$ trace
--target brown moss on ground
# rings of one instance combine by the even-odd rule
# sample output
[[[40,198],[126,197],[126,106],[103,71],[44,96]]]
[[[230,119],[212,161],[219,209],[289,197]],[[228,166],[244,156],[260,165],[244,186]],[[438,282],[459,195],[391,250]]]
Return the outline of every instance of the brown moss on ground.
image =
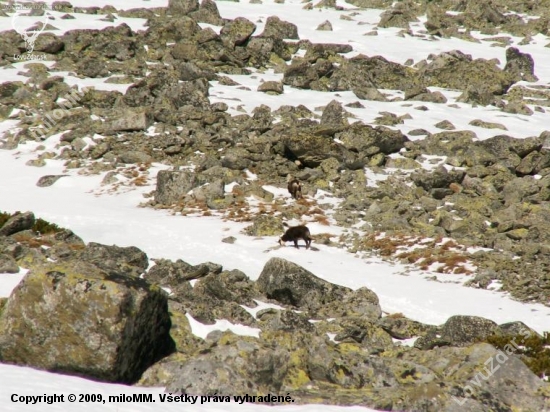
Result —
[[[374,232],[366,236],[360,241],[359,250],[373,250],[382,256],[396,258],[407,264],[414,264],[422,270],[428,270],[432,264],[437,264],[441,265],[435,271],[439,273],[462,274],[470,274],[473,272],[465,266],[470,260],[468,253],[464,252],[464,247],[451,240],[444,242],[442,237],[438,237],[434,239],[428,238],[423,238],[400,233],[389,235],[385,235],[380,232]]]

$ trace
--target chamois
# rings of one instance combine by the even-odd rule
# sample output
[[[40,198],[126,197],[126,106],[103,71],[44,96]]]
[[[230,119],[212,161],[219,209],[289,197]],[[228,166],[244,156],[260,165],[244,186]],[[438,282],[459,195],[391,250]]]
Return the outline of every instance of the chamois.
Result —
[[[284,234],[279,238],[279,244],[283,245],[284,242],[293,241],[296,248],[298,248],[298,240],[301,239],[305,241],[306,245],[306,249],[309,249],[312,240],[309,229],[303,225],[288,228]]]
[[[287,187],[290,194],[294,199],[301,199],[302,197],[302,190],[301,185],[298,179],[294,178],[290,173],[287,177],[287,183],[288,183]]]

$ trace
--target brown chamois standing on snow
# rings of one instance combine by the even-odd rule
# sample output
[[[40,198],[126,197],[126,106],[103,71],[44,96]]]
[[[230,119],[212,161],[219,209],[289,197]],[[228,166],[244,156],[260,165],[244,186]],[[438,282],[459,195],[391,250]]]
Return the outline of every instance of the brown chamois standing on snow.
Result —
[[[309,229],[303,225],[288,228],[284,234],[279,238],[279,244],[283,245],[284,242],[293,241],[296,248],[298,248],[298,240],[301,239],[305,241],[307,250],[310,247],[312,240]]]
[[[287,177],[287,183],[288,183],[287,187],[289,192],[292,197],[293,198],[297,200],[302,198],[302,190],[300,182],[295,178],[291,175],[289,174]]]

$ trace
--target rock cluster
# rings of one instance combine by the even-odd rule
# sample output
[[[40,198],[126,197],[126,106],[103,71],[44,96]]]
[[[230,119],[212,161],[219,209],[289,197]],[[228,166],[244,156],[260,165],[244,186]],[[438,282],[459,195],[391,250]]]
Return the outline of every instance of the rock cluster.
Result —
[[[476,58],[455,49],[402,65],[380,56],[353,55],[351,45],[301,41],[298,27],[275,16],[268,17],[262,34],[248,18],[223,19],[212,0],[170,0],[167,8],[119,11],[118,16],[147,18],[147,31],[135,32],[125,23],[100,30],[72,30],[60,36],[51,31],[38,36],[35,49],[56,63],[51,67],[38,63],[27,64],[21,73],[29,80],[0,83],[0,121],[17,109],[18,129],[8,134],[1,147],[11,149],[28,140],[39,141],[62,132],[57,152],[44,150],[29,164],[40,167],[50,158],[64,159],[66,167],[106,174],[104,185],[145,185],[153,161],[172,167],[158,173],[149,206],[186,212],[218,213],[232,220],[253,221],[245,233],[256,236],[280,234],[284,219],[309,219],[362,229],[342,236],[338,244],[356,253],[376,253],[421,267],[447,273],[466,273],[476,266],[468,286],[487,289],[496,280],[516,299],[547,304],[550,281],[550,134],[514,139],[502,124],[475,118],[469,125],[503,132],[481,142],[471,130],[459,130],[449,119],[436,124],[439,133],[418,129],[405,134],[394,128],[412,117],[381,111],[372,123],[355,122],[351,111],[371,101],[400,102],[425,112],[428,104],[447,105],[447,98],[433,87],[459,91],[458,103],[489,106],[504,113],[528,116],[549,106],[550,92],[518,83],[537,81],[535,60],[500,36],[489,40],[506,49],[505,62]],[[290,392],[299,401],[365,405],[394,410],[463,410],[452,398],[464,399],[469,410],[511,410],[519,406],[536,411],[548,409],[548,389],[514,356],[503,364],[498,376],[463,392],[488,358],[500,355],[483,341],[492,336],[517,335],[518,328],[469,317],[453,318],[439,328],[398,317],[382,317],[376,294],[367,289],[351,290],[325,282],[289,261],[270,260],[256,283],[239,270],[227,271],[211,261],[198,265],[160,260],[148,271],[148,258],[140,249],[84,243],[67,229],[38,234],[33,213],[22,213],[0,222],[0,272],[17,272],[21,265],[31,270],[7,302],[0,303],[0,360],[113,381],[167,385],[170,390],[201,394],[261,391]],[[413,35],[410,26],[422,15],[427,14],[425,40],[454,36],[473,41],[470,30],[496,36],[500,30],[523,38],[526,45],[535,34],[548,35],[548,5],[544,2],[409,1],[349,0],[355,6],[383,8],[378,27],[400,27],[402,35]],[[276,110],[262,104],[248,114],[211,99],[212,83],[244,88],[227,75],[244,75],[268,69],[280,75],[280,80],[260,83],[258,92],[285,95],[290,87],[331,93],[352,92],[359,100],[346,106],[335,100],[320,109],[321,116],[303,106],[283,106]],[[204,341],[192,335],[187,315],[207,324],[223,319],[262,330],[257,338],[215,332]],[[284,187],[288,173],[302,181],[305,198],[288,206],[262,187],[267,184]],[[124,92],[71,88],[59,71],[131,86]],[[13,29],[0,35],[0,65],[8,64],[27,47]],[[81,8],[57,1],[57,8],[67,13],[115,13],[113,6]],[[319,188],[342,201],[331,212],[311,199]],[[252,314],[257,300],[277,302],[283,309],[268,309]],[[45,190],[64,175],[46,175],[36,183]],[[251,196],[263,204],[259,213],[253,211],[246,202]],[[412,349],[391,341],[418,337]],[[401,250],[411,241],[427,245],[413,252]],[[518,13],[528,12],[542,17],[524,20]],[[374,181],[366,172],[375,172],[386,180]],[[317,7],[338,7],[328,0]],[[156,284],[172,291],[168,298]],[[220,26],[219,32],[198,23]],[[59,100],[65,99],[61,118]]]
[[[0,303],[0,359],[5,362],[21,364],[114,382],[137,382],[142,385],[163,385],[172,393],[226,396],[283,393],[300,403],[318,402],[345,405],[359,404],[387,410],[417,411],[456,410],[463,404],[476,411],[488,408],[538,410],[548,408],[549,386],[530,371],[515,353],[526,339],[539,335],[520,322],[498,325],[487,319],[468,316],[455,316],[439,327],[412,321],[398,314],[383,317],[377,295],[367,288],[353,290],[324,281],[300,266],[280,258],[269,259],[255,283],[239,270],[226,271],[219,265],[209,262],[193,266],[181,260],[157,259],[143,277],[138,276],[149,266],[147,256],[136,248],[84,243],[70,231],[53,226],[45,234],[33,230],[34,215],[29,212],[4,218],[0,230],[19,227],[0,237],[0,255],[31,268],[11,296]],[[204,340],[192,334],[189,317],[207,324],[223,319],[255,328],[259,336],[240,336],[230,332],[212,331]],[[517,344],[501,352],[483,341],[497,335]],[[278,309],[253,310],[259,302],[277,303]],[[486,367],[488,358],[497,365],[488,377]],[[413,348],[399,342],[417,337]]]

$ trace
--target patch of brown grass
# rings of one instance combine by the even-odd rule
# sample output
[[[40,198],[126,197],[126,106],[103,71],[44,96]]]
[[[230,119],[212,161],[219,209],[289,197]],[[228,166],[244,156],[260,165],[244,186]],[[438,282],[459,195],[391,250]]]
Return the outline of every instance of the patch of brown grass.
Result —
[[[51,247],[53,243],[49,240],[36,236],[34,236],[27,232],[20,232],[12,235],[12,239],[16,241],[21,244],[25,245],[31,248],[39,248],[45,246]]]
[[[135,178],[130,183],[136,186],[143,186],[147,185],[147,178],[143,175],[142,175]]]
[[[326,216],[317,214],[313,217],[313,221],[325,226],[329,226],[330,224],[327,217]]]
[[[431,265],[437,263],[442,265],[437,269],[437,273],[467,274],[473,273],[463,265],[468,262],[468,257],[458,252],[462,248],[453,240],[449,240],[444,243],[442,237],[427,241],[419,237],[402,234],[394,234],[390,236],[381,236],[380,233],[372,233],[365,237],[362,242],[361,247],[365,249],[375,250],[382,256],[388,257],[392,256],[407,264],[415,264],[422,270],[429,270]],[[402,249],[411,247],[414,245],[418,246],[411,250],[402,251]]]
[[[406,316],[402,313],[399,312],[397,313],[388,314],[386,317],[390,318],[395,319],[405,318]]]

